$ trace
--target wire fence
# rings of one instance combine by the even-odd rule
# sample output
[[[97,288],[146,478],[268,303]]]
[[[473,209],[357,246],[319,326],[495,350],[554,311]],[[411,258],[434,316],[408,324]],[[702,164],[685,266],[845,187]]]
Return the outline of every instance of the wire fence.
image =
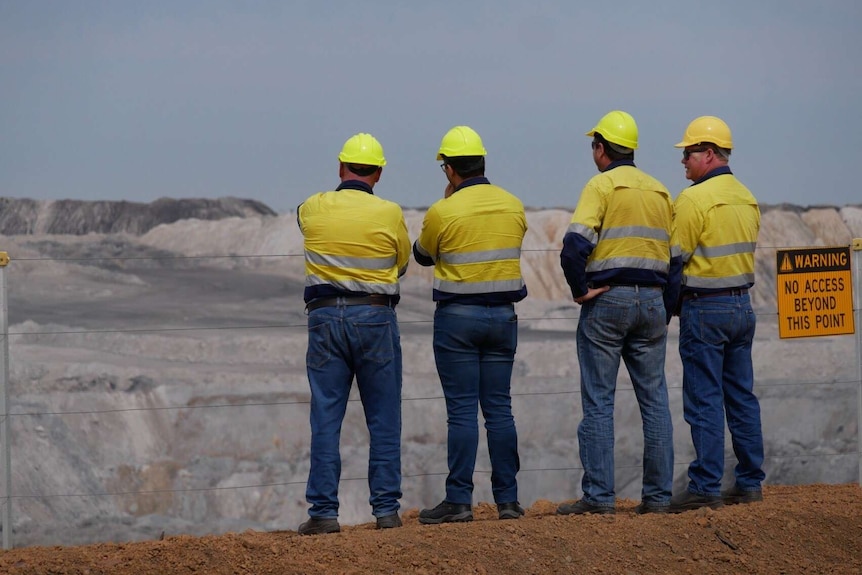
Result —
[[[108,409],[53,411],[10,412],[8,417],[27,417],[106,414],[113,413],[148,412],[161,411],[220,409],[233,409],[238,408],[310,405],[311,400],[297,400],[293,401],[249,402],[222,404],[158,406]],[[778,383],[757,383],[757,390],[786,388],[792,386],[798,386],[802,387],[815,386],[857,385],[859,380],[846,380],[820,381],[797,381]],[[581,390],[577,389],[566,390],[535,392],[513,392],[509,395],[514,398],[565,395],[580,395]],[[413,397],[402,397],[401,402],[439,401],[444,399],[443,394],[431,396]],[[682,385],[667,385],[668,390],[682,390]],[[621,388],[616,391],[627,393],[634,393],[632,388]],[[347,403],[361,403],[360,398],[350,398]]]
[[[303,407],[310,405],[310,399],[221,402],[194,404],[178,399],[176,403],[157,405],[71,409],[37,409],[31,396],[20,398],[13,395],[10,399],[8,416],[12,422],[33,418],[88,416],[90,425],[94,425],[92,418],[138,413],[181,412],[259,408]],[[42,330],[23,329],[20,324],[7,333],[11,341],[20,338],[31,343],[43,337],[56,337],[102,335],[182,334],[261,331],[279,337],[286,331],[299,333],[307,328],[305,321],[291,321],[282,323],[249,323],[245,325],[223,325],[132,327],[119,328],[106,326],[89,329],[54,328]],[[253,490],[305,485],[305,478],[291,480],[159,489],[93,489],[82,491],[54,492],[40,491],[39,481],[23,486],[19,475],[17,484],[13,481],[6,500],[0,500],[0,505],[7,506],[13,501],[45,500],[71,498],[98,498]],[[14,258],[10,280],[14,282],[14,262],[30,262],[36,265],[47,262],[72,262],[82,264],[125,261],[218,260],[258,260],[268,258],[303,258],[301,253],[282,254],[219,254],[199,256],[36,257]],[[791,389],[848,387],[848,398],[854,389],[862,394],[862,382],[848,373],[839,373],[830,379],[803,378],[796,380],[765,378],[755,384],[758,393]],[[581,395],[576,371],[568,375],[540,377],[543,381],[560,384],[560,389],[526,390],[513,388],[512,399],[575,397]],[[837,448],[789,453],[767,453],[767,461],[817,460],[840,457],[861,458],[862,453],[857,441],[854,448],[848,441],[841,441]],[[578,322],[578,313],[558,315],[519,315],[519,324],[523,330],[535,322],[564,322],[571,335],[569,345],[575,349],[573,326]],[[583,471],[582,465],[534,465],[521,468],[520,474],[570,473]],[[442,393],[411,395],[407,393],[402,399],[402,403],[425,406],[429,402],[439,403],[444,399]],[[447,476],[447,470],[433,470],[404,472],[403,479],[410,480]],[[427,331],[429,343],[432,317],[417,319],[399,319],[399,326],[413,326]],[[617,463],[616,468],[637,475],[643,467],[639,461]],[[757,313],[759,321],[777,322],[779,312],[761,309]],[[367,475],[348,475],[341,478],[341,482],[367,482]],[[528,258],[531,254],[559,253],[550,249],[523,250]],[[680,470],[688,465],[688,460],[677,455],[675,466]],[[13,435],[13,462],[28,456],[15,451],[15,439]],[[618,390],[622,394],[633,395],[633,388],[622,385]],[[557,402],[569,411],[579,401]],[[669,390],[681,390],[681,383],[669,384]],[[783,249],[776,246],[758,247],[761,251]],[[62,325],[76,323],[67,317],[58,323]],[[477,469],[476,474],[491,474],[489,469]],[[530,374],[514,377],[530,381]],[[434,464],[445,466],[445,461],[438,458]],[[445,420],[440,420],[439,426],[445,429]],[[572,354],[570,361],[576,365],[576,357]],[[412,464],[406,467],[413,469],[422,466]],[[357,403],[359,398],[351,398],[350,403]],[[845,422],[848,427],[860,422]],[[17,361],[13,354],[10,363]],[[225,273],[243,273],[237,270]],[[296,306],[301,309],[301,299]]]

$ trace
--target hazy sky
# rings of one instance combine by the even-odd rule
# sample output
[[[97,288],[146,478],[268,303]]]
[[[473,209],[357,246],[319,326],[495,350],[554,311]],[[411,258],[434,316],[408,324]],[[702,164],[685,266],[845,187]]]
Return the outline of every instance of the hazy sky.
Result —
[[[708,114],[721,116],[731,127],[736,145],[730,166],[764,204],[862,204],[857,162],[862,143],[862,3],[857,0],[725,0],[721,2],[620,0],[610,3],[557,0],[364,1],[0,0],[0,196],[46,199],[118,199],[147,202],[162,197],[240,197],[258,199],[281,213],[292,209],[308,195],[337,186],[337,155],[345,138],[364,130],[381,140],[388,162],[375,193],[409,207],[427,206],[441,196],[446,182],[434,157],[442,135],[453,125],[468,124],[480,133],[489,152],[487,176],[533,207],[574,207],[584,182],[595,173],[586,133],[607,110],[624,109],[636,118],[641,132],[636,164],[664,182],[674,196],[687,185],[676,144],[691,118]]]

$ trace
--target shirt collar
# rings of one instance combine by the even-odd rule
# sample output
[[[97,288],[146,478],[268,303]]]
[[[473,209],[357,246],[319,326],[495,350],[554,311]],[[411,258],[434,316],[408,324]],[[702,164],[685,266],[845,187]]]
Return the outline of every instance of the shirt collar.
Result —
[[[623,166],[628,166],[635,167],[634,160],[623,159],[621,160],[617,160],[610,163],[602,172],[606,172],[618,167]]]
[[[459,184],[455,190],[456,192],[466,187],[481,184],[490,184],[489,180],[483,176],[478,176],[466,179]]]
[[[692,185],[696,185],[701,183],[711,178],[720,175],[729,174],[733,175],[728,165],[724,165],[714,169],[709,172],[701,178],[694,182]]]
[[[373,190],[371,186],[364,182],[356,180],[346,180],[341,183],[336,189],[335,191],[339,191],[345,189],[363,191],[369,194],[373,195]]]

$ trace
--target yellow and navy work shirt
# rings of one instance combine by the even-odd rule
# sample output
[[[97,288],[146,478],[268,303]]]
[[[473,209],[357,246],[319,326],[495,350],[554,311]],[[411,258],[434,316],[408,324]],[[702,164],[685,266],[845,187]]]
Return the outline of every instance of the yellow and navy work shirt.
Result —
[[[634,285],[663,287],[666,306],[675,306],[679,288],[680,259],[672,260],[672,256],[678,255],[671,242],[673,203],[668,190],[657,180],[639,169],[629,160],[617,160],[588,181],[583,190],[564,239],[561,255],[561,265],[574,299],[585,295],[589,287],[600,287],[606,285]]]
[[[754,255],[761,219],[758,203],[749,190],[735,178],[726,165],[712,171],[680,193],[674,205],[675,215],[673,233],[673,240],[680,246],[683,264],[683,293],[705,293],[730,289],[751,287],[754,283]]]
[[[428,209],[424,218],[422,230],[413,247],[414,259],[422,266],[434,266],[433,300],[466,304],[492,305],[516,302],[526,298],[527,289],[521,274],[520,261],[521,247],[527,228],[526,218],[523,204],[517,197],[497,186],[493,185],[483,176],[464,180],[450,197],[439,200]]]
[[[372,294],[392,295],[395,303],[399,298],[399,279],[405,272],[409,263],[410,243],[402,210],[398,204],[374,196],[371,187],[361,181],[349,180],[342,183],[336,190],[312,195],[297,208],[297,218],[304,240],[306,282],[304,296],[305,303],[320,297],[357,296]]]

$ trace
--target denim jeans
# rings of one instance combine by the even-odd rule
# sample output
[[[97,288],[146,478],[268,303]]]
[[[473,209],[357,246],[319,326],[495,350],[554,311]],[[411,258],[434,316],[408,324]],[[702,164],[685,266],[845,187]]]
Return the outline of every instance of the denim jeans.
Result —
[[[642,501],[661,506],[669,504],[673,479],[673,433],[664,368],[667,332],[666,317],[661,288],[653,287],[616,286],[582,305],[577,332],[577,346],[581,375],[583,418],[578,428],[579,449],[584,471],[582,481],[583,499],[593,505],[611,507],[615,505],[614,470],[614,398],[621,357],[627,367],[641,414],[644,437]]]
[[[492,470],[491,479],[493,497],[496,503],[510,503],[518,500],[516,476],[520,466],[517,442],[517,434],[511,407],[510,384],[517,343],[517,317],[512,305],[492,306],[448,304],[438,307],[435,313],[433,344],[436,364],[447,406],[449,473],[446,482],[446,501],[458,504],[472,504],[473,478],[479,440],[478,421],[478,406],[482,409]]]
[[[333,518],[338,516],[338,489],[341,472],[341,460],[339,448],[341,429],[352,383],[355,375],[370,437],[368,480],[373,514],[378,517],[392,514],[400,508],[401,486],[401,414],[402,358],[399,329],[394,309],[382,306],[358,305],[323,307],[308,313],[307,371],[311,392],[311,463],[306,492],[310,517]]]
[[[752,346],[756,322],[748,294],[734,296],[723,296],[686,300],[681,308],[679,349],[683,368],[683,394],[685,419],[689,423],[696,456],[688,471],[690,492],[712,496],[719,495],[724,471],[725,414],[738,464],[735,469],[736,483],[742,490],[758,490],[765,476],[761,468],[764,456],[759,402],[753,392]]]

